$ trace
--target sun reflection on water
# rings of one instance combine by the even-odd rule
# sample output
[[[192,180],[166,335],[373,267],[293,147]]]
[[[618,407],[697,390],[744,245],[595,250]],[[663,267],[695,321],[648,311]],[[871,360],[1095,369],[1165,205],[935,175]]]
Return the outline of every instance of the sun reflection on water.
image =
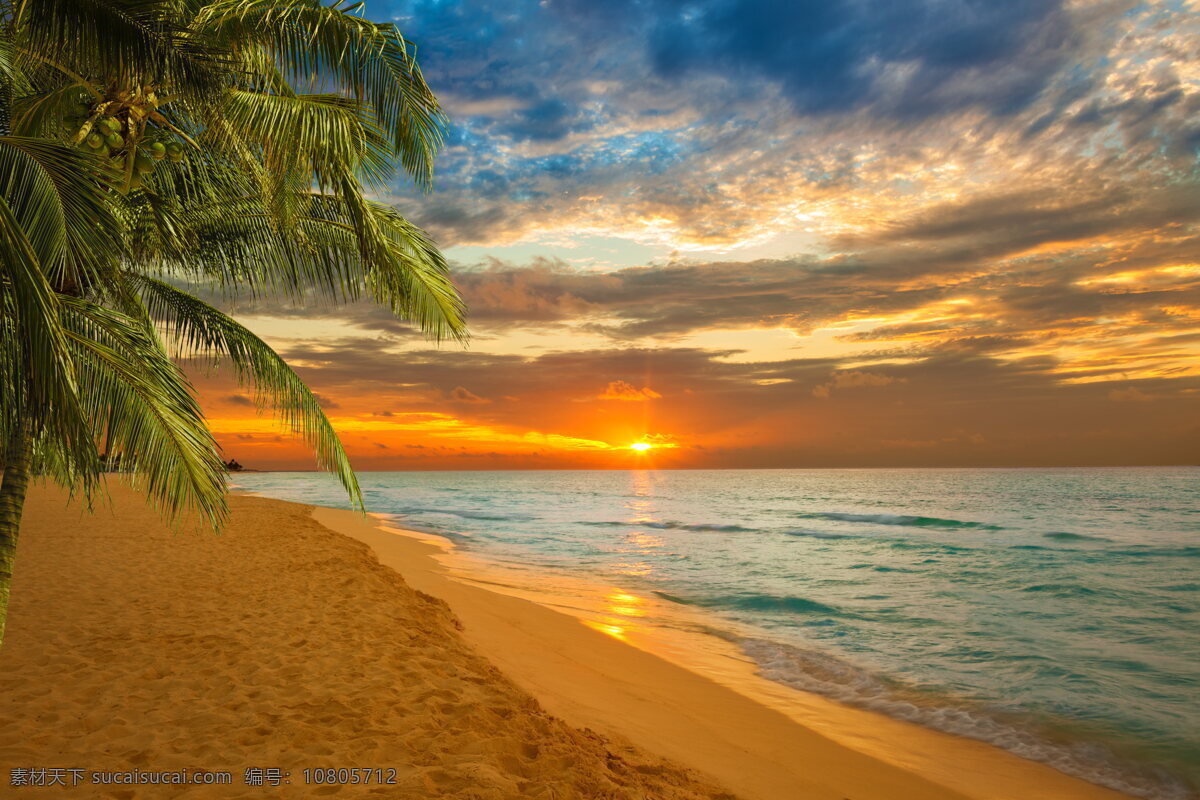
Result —
[[[629,513],[628,524],[633,527],[660,523],[653,499],[655,479],[654,472],[647,470],[631,471],[631,496],[624,505]],[[660,537],[638,529],[625,532],[621,544],[615,548],[616,552],[626,555],[645,556],[664,546],[666,542]],[[654,573],[654,567],[650,562],[643,560],[616,562],[610,566],[618,574],[634,576],[645,576]]]
[[[605,599],[609,613],[624,617],[644,617],[647,613],[641,606],[645,603],[645,599],[623,591],[617,590],[606,595]]]

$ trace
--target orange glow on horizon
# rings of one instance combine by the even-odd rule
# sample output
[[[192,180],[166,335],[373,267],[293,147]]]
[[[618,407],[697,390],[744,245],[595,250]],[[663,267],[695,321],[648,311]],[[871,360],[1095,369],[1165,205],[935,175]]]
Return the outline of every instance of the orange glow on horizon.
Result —
[[[653,445],[649,443],[645,442],[636,442],[630,445],[629,444],[630,449],[640,452],[644,452],[652,449]]]

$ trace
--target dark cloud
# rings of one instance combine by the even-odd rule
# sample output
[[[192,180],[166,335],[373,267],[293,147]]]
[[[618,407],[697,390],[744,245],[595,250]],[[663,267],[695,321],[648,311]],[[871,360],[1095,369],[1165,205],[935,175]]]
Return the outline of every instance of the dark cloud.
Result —
[[[450,401],[454,403],[482,404],[491,403],[490,399],[479,396],[462,386],[456,386],[449,394]]]
[[[1001,115],[1027,107],[1069,57],[1073,25],[1059,2],[1028,0],[1000,3],[976,3],[963,0],[922,0],[900,4],[886,0],[844,4],[819,0],[712,0],[699,3],[660,3],[650,39],[654,65],[667,76],[705,71],[777,81],[799,110],[807,112],[845,111],[876,104],[888,113],[910,117],[928,116],[976,105]]]
[[[1073,20],[1058,0],[1016,0],[1005,3],[977,3],[966,0],[923,0],[902,4],[881,0],[845,4],[812,0],[615,0],[601,4],[580,0],[477,2],[416,2],[395,4],[410,35],[420,41],[433,74],[450,80],[450,90],[476,97],[503,92],[526,98],[537,95],[531,84],[552,69],[559,85],[582,68],[637,69],[648,62],[663,76],[677,77],[695,73],[717,74],[747,88],[747,81],[777,82],[802,112],[842,111],[881,102],[893,113],[928,115],[978,104],[1003,114],[1030,102],[1068,58],[1076,41]],[[542,109],[552,129],[566,113],[559,99],[542,99],[530,107]]]
[[[497,129],[502,133],[517,139],[539,141],[561,139],[570,133],[588,129],[590,125],[584,115],[561,99],[551,98],[542,100],[516,113],[515,118],[505,122]]]
[[[314,391],[314,397],[322,408],[328,410],[337,409],[341,407],[339,404],[329,397]]]
[[[981,254],[996,255],[1021,251],[1048,242],[1071,242],[1103,234],[1113,236],[1129,232],[1195,223],[1200,215],[1200,186],[1191,181],[1157,186],[1137,192],[1132,186],[1076,186],[1066,190],[1055,187],[980,195],[957,202],[940,204],[884,226],[872,238],[879,243],[969,240]],[[863,245],[866,241],[847,237],[843,243]]]

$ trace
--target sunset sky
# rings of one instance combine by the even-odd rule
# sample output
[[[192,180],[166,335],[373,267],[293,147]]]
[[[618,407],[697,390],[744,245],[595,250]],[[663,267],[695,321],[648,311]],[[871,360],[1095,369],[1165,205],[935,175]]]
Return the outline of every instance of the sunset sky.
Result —
[[[483,0],[367,1],[368,16],[398,23],[453,122],[431,196],[398,181],[387,199],[432,233],[445,250],[471,310],[471,343],[433,346],[410,327],[367,305],[339,308],[239,307],[238,316],[279,350],[318,393],[359,469],[1200,464],[1200,1],[906,0]],[[219,376],[196,380],[225,454],[253,468],[310,468],[312,458],[232,383]]]

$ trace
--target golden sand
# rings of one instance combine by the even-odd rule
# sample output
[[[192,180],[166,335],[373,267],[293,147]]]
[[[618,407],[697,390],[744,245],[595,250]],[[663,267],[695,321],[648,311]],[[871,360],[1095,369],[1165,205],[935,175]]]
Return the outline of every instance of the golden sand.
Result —
[[[316,797],[644,799],[744,797],[748,800],[999,800],[1113,800],[1121,796],[989,747],[826,703],[799,704],[795,714],[590,629],[571,616],[449,577],[431,545],[378,528],[354,515],[259,498],[233,497],[231,521],[221,537],[205,531],[169,532],[132,491],[114,488],[114,507],[86,517],[66,507],[63,493],[45,488],[32,493],[19,548],[11,614],[0,665],[0,796],[21,795],[7,787],[11,768],[44,767],[102,770],[230,770],[233,786],[74,788],[30,793],[66,797]],[[305,786],[304,768],[394,768],[395,786]],[[292,773],[287,787],[247,787],[242,781],[246,767],[277,768]],[[912,740],[880,757],[879,740]]]
[[[86,517],[64,508],[63,493],[44,490],[32,492],[20,543],[8,632],[0,658],[0,796],[25,796],[8,785],[11,768],[52,767],[97,770],[232,770],[235,785],[216,787],[34,789],[31,797],[182,798],[368,796],[395,798],[672,798],[729,798],[714,783],[653,755],[569,726],[548,713],[464,642],[445,603],[411,589],[364,545],[316,524],[304,506],[257,498],[232,497],[233,513],[225,532],[169,532],[131,491],[115,488],[115,510]],[[305,767],[395,767],[395,786],[303,786]],[[242,785],[244,768],[253,766],[290,770],[292,785],[275,788]]]

